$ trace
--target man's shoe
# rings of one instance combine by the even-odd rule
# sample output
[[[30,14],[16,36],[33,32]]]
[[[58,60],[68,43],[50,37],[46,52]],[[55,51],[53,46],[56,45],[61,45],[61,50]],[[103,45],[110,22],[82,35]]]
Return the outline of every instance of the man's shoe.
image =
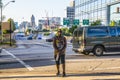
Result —
[[[65,77],[66,75],[65,71],[64,73],[63,71],[62,77]]]
[[[59,76],[60,74],[60,72],[58,72],[57,71],[56,76]]]

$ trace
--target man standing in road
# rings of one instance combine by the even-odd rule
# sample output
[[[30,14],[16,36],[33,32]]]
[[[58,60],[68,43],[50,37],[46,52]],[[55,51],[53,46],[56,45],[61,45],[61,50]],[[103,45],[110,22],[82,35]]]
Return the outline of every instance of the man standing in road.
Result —
[[[56,36],[54,37],[53,42],[54,52],[54,56],[56,63],[57,71],[56,75],[59,76],[60,74],[60,69],[59,71],[60,67],[60,61],[61,61],[63,72],[62,76],[65,77],[66,76],[65,67],[65,53],[67,44],[66,39],[62,34],[62,30],[60,29],[59,29]]]

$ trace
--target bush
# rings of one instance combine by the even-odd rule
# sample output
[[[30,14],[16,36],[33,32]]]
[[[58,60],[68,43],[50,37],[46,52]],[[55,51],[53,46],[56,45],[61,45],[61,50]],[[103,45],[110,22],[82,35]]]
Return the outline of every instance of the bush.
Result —
[[[7,30],[3,30],[3,34],[9,34],[11,32],[12,33],[14,31]]]
[[[47,32],[43,34],[46,36],[51,35],[49,34],[51,33]]]

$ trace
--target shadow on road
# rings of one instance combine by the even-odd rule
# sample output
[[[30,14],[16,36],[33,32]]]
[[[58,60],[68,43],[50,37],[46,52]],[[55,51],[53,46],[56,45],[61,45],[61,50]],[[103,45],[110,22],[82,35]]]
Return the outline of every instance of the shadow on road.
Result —
[[[100,73],[85,73],[77,74],[79,73],[74,74],[70,73],[66,76],[69,77],[74,76],[72,77],[77,76],[75,77],[80,76],[107,76],[120,75],[120,73],[116,73],[108,72],[100,72],[102,73],[98,72]]]
[[[32,67],[39,67],[46,66],[55,65],[55,61],[50,59],[46,59],[48,60],[36,60],[24,61],[26,64],[31,66]],[[25,65],[24,67],[21,63],[17,62],[9,63],[11,62],[7,63],[0,63],[0,69],[8,69],[21,68],[25,68]]]
[[[107,57],[112,56],[120,56],[120,53],[116,53],[110,54],[106,53],[108,54],[103,54],[103,56],[109,56]]]

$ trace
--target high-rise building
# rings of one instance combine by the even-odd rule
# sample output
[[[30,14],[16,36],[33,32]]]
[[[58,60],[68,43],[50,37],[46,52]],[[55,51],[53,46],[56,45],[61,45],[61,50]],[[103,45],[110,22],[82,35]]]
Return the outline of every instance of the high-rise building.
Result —
[[[70,25],[74,24],[73,23],[73,21],[75,17],[75,2],[73,0],[70,4],[70,6],[68,6],[66,10],[67,10],[66,16],[67,14],[67,19],[71,20],[70,21]]]
[[[70,2],[70,6],[72,7],[75,6],[75,1],[73,0]]]
[[[35,18],[33,14],[31,17],[31,25],[34,29],[35,25],[36,27],[35,22]]]
[[[75,18],[79,19],[81,23],[81,25],[83,25],[82,23],[84,19],[88,19],[90,23],[91,22],[98,20],[101,20],[103,25],[108,25],[111,23],[109,22],[113,20],[117,21],[120,20],[119,10],[120,8],[119,9],[120,5],[120,0],[75,0]]]

